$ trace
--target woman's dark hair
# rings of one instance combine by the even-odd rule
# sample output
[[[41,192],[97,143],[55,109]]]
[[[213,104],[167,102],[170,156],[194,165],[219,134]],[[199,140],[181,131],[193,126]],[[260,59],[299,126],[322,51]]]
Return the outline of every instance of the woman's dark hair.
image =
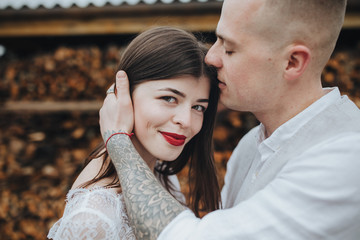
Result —
[[[217,77],[215,69],[206,65],[204,61],[207,50],[207,48],[195,38],[192,34],[180,29],[169,27],[158,27],[146,31],[137,36],[128,46],[124,52],[118,69],[123,70],[127,73],[129,80],[131,94],[136,85],[149,80],[158,80],[169,79],[181,76],[192,76],[198,78],[205,76],[209,78],[211,83],[209,102],[208,107],[204,114],[202,129],[187,143],[179,157],[173,161],[167,161],[159,162],[155,168],[155,172],[157,172],[168,191],[174,190],[168,178],[171,175],[179,173],[189,163],[189,181],[190,185],[189,200],[189,206],[199,217],[199,211],[212,211],[218,209],[220,202],[220,191],[217,179],[213,155],[213,145],[212,138],[219,95],[219,90],[217,86]],[[119,187],[119,180],[114,166],[110,160],[103,143],[89,155],[85,162],[85,166],[93,159],[103,156],[104,161],[101,169],[96,177],[81,186],[85,187],[104,178],[115,176],[112,182],[106,187]]]

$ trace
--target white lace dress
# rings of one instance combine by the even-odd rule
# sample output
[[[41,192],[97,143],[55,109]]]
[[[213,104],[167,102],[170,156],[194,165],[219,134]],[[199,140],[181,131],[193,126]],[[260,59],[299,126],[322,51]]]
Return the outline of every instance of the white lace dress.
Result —
[[[122,194],[118,194],[111,189],[99,188],[93,189],[78,189],[70,190],[67,195],[67,201],[64,212],[63,217],[54,224],[50,230],[47,237],[50,239],[59,240],[81,239],[92,240],[98,239],[105,240],[135,240],[136,238],[134,232],[129,223],[129,220],[126,212],[124,199]]]
[[[73,189],[68,192],[63,217],[54,224],[50,230],[47,237],[54,240],[129,240],[136,240],[133,229],[130,224],[126,210],[124,199],[122,194],[118,194],[112,188],[108,189],[101,187],[90,189]],[[180,185],[177,177],[174,175],[169,177],[169,179],[176,189],[173,194],[179,201],[185,203],[185,197],[180,191]]]

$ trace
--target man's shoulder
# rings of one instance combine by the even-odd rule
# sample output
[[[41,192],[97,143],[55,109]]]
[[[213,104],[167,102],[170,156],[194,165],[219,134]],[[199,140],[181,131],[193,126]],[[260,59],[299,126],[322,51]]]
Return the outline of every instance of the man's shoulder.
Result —
[[[349,114],[353,116],[360,117],[360,110],[356,103],[351,100],[347,95],[343,95],[337,103],[337,107],[341,109],[344,113]]]
[[[258,125],[253,128],[241,138],[237,145],[237,146],[234,151],[235,151],[239,148],[241,148],[249,145],[253,146],[256,144],[260,131],[260,125]]]
[[[233,159],[239,159],[241,156],[241,159],[252,159],[251,155],[255,154],[257,146],[258,136],[260,129],[260,125],[258,125],[250,130],[250,131],[241,138],[234,150],[229,161]]]

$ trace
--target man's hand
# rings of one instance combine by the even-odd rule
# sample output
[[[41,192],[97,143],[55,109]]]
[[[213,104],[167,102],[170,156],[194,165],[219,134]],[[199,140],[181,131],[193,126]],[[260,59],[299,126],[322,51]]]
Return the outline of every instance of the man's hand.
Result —
[[[134,121],[132,101],[130,96],[129,87],[129,82],[126,73],[123,71],[118,71],[116,75],[116,90],[113,84],[108,91],[102,107],[99,112],[100,119],[99,121],[101,134],[105,143],[112,133],[121,132],[131,133],[133,129]]]

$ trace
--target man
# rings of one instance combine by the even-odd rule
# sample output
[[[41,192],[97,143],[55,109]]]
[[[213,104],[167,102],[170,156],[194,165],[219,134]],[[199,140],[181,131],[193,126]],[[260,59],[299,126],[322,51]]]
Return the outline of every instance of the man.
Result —
[[[100,113],[100,124],[104,139],[108,141],[108,151],[116,166],[126,200],[128,212],[134,224],[139,239],[331,239],[358,239],[360,235],[360,157],[360,110],[345,96],[341,96],[337,88],[323,89],[321,85],[321,73],[333,50],[343,23],[346,0],[225,0],[217,29],[218,40],[209,51],[205,61],[217,68],[222,102],[230,109],[253,112],[261,124],[249,132],[239,143],[228,163],[222,197],[225,209],[212,212],[198,220],[190,211],[185,209],[163,190],[137,154],[126,135],[109,136],[114,131],[132,132],[132,113],[126,76],[122,71],[117,74],[117,95],[109,94]],[[113,109],[122,109],[119,113]]]

